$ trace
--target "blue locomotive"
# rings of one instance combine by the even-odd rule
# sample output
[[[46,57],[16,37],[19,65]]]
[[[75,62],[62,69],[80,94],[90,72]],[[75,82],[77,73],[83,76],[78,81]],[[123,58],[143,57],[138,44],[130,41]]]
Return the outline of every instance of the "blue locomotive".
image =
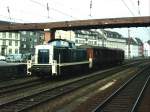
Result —
[[[42,76],[56,76],[60,75],[69,71],[73,72],[76,71],[92,69],[93,68],[102,65],[100,64],[105,64],[107,65],[111,63],[111,64],[115,64],[122,63],[124,59],[124,51],[119,49],[111,49],[103,47],[96,47],[84,45],[85,46],[76,47],[74,43],[70,41],[62,39],[55,39],[50,41],[49,41],[47,45],[37,45],[35,48],[35,55],[33,59],[27,64],[28,69],[28,73],[29,73]]]

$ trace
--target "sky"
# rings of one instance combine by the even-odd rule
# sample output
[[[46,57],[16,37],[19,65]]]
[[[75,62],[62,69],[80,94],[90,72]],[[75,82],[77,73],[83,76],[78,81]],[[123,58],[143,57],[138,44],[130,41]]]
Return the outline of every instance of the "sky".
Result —
[[[92,0],[91,11],[90,8],[91,0],[0,0],[0,20],[4,20],[8,21],[25,23],[26,22],[30,22],[34,23],[39,22],[44,22],[65,21],[74,20],[93,19],[110,18],[127,17],[148,16],[150,16],[150,0],[139,0],[139,6],[138,4],[138,0]],[[150,29],[149,27],[147,28],[130,28],[131,32],[131,36],[140,38],[144,41],[150,40]],[[109,30],[117,31],[123,35],[123,36],[127,37],[127,28],[124,28],[120,29],[111,29]]]

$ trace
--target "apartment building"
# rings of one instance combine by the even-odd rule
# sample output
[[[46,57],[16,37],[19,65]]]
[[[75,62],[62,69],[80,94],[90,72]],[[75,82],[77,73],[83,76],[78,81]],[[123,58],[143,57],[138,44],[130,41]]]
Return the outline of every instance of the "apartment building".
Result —
[[[116,32],[107,30],[102,30],[98,29],[96,30],[84,30],[66,31],[61,31],[63,30],[56,31],[55,36],[55,38],[60,38],[69,40],[74,41],[77,46],[83,45],[88,44],[86,45],[98,46],[102,46],[110,48],[117,48],[121,49],[125,51],[125,58],[130,58],[139,57],[143,56],[143,42],[138,38],[130,38],[124,37],[120,34]]]
[[[43,32],[37,31],[22,31],[18,32],[20,33],[20,39],[21,37],[20,42],[20,53],[23,54],[33,54],[35,49],[35,46],[41,44],[43,44],[44,40],[44,36]]]
[[[85,44],[87,45],[100,46],[104,46],[103,43],[104,45],[104,40],[105,40],[103,35],[98,32],[99,31],[89,30],[82,30],[66,31],[58,30],[57,32],[56,30],[55,37],[56,38],[66,39],[74,42],[75,42],[76,46],[85,45]]]
[[[16,54],[20,53],[20,48],[19,50],[20,44],[20,33],[16,32],[0,32],[0,55],[4,55],[5,56],[9,54]]]

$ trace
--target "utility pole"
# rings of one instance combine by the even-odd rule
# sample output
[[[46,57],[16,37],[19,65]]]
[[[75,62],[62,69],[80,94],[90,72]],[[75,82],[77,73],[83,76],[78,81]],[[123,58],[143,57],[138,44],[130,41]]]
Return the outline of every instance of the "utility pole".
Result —
[[[139,0],[137,1],[138,7],[138,14],[141,15],[140,12],[140,1]]]
[[[91,18],[92,14],[91,16],[92,4],[92,0],[90,2],[90,13],[89,15]]]
[[[129,60],[131,56],[130,52],[131,53],[130,47],[131,41],[130,33],[130,29],[128,27],[128,58]]]
[[[7,11],[9,15],[10,23],[11,24],[12,24],[11,19],[10,13],[10,9],[8,5],[7,7]]]
[[[48,18],[49,20],[49,4],[47,2],[47,8]]]

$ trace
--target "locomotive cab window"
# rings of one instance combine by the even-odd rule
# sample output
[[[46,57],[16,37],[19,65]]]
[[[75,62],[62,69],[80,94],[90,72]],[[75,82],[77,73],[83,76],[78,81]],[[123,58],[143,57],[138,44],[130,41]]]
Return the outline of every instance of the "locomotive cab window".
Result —
[[[49,62],[49,49],[39,49],[38,52],[38,63],[48,64]]]

